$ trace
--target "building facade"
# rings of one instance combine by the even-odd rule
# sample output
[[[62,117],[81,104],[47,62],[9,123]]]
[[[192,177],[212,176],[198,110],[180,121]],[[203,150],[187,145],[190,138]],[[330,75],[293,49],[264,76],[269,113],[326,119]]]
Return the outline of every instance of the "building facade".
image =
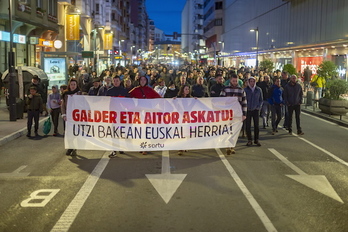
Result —
[[[217,64],[218,62],[217,56],[221,49],[221,43],[222,39],[221,38],[223,30],[224,23],[225,21],[223,15],[224,11],[224,1],[220,0],[204,0],[203,7],[203,30],[205,42],[205,50],[204,61],[210,64]]]
[[[205,53],[205,48],[204,50],[205,44],[203,34],[203,0],[187,0],[185,5],[182,11],[182,23],[181,27],[182,31],[181,36],[181,42],[182,52],[189,54],[189,61],[195,61],[201,54]]]
[[[76,63],[90,71],[97,71],[99,75],[106,68],[119,63],[123,65],[129,64],[139,56],[149,49],[149,45],[153,46],[150,30],[154,30],[154,25],[149,26],[149,21],[145,6],[145,0],[76,0],[16,1],[12,0],[12,19],[15,56],[15,66],[38,66],[47,72],[47,60],[51,60],[51,63],[61,63],[59,69],[55,68],[49,70],[59,70],[63,73],[59,78],[51,73],[58,82],[49,83],[60,84],[68,80],[68,67]],[[8,1],[1,1],[0,16],[0,67],[1,74],[8,69],[8,61],[7,54],[9,50],[9,12]]]
[[[48,1],[33,1],[29,4],[12,1],[12,20],[13,48],[15,52],[15,66],[40,66],[41,52],[56,51],[53,43],[57,38],[59,30],[58,19],[57,0],[50,0]],[[2,73],[8,69],[8,59],[7,55],[10,48],[9,15],[9,1],[1,1],[0,16],[0,55],[0,72]]]
[[[348,14],[348,0],[323,0],[319,1],[315,0],[265,0],[261,1],[255,0],[246,0],[242,1],[226,0],[225,5],[224,17],[225,21],[222,39],[224,44],[222,58],[226,65],[240,66],[245,65],[251,66],[256,65],[256,54],[258,54],[258,60],[270,59],[276,64],[276,68],[281,69],[284,64],[290,63],[294,65],[297,70],[303,71],[304,67],[309,66],[316,72],[316,66],[324,60],[333,60],[339,67],[341,75],[346,77],[348,45],[347,33],[348,26],[345,22]],[[255,37],[256,32],[251,32],[250,29],[257,29],[258,38]]]

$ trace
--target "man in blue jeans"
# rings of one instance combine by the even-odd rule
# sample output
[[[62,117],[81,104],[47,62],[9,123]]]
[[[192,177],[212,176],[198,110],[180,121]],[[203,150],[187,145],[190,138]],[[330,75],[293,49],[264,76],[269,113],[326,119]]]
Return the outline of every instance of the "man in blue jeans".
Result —
[[[284,101],[288,108],[288,116],[289,114],[288,123],[288,128],[289,134],[292,134],[292,117],[294,110],[295,112],[296,123],[297,129],[297,133],[298,135],[302,135],[304,134],[301,128],[300,121],[301,105],[303,98],[303,93],[301,85],[297,82],[297,76],[293,74],[290,78],[290,82],[284,87]]]
[[[250,146],[252,145],[251,122],[252,118],[253,119],[254,129],[254,143],[258,146],[262,146],[259,142],[259,116],[260,110],[262,106],[263,100],[263,96],[261,88],[260,89],[257,85],[256,87],[256,81],[254,77],[249,77],[248,81],[248,85],[244,90],[246,94],[247,104],[246,126],[246,132],[248,140],[247,144],[245,145]]]

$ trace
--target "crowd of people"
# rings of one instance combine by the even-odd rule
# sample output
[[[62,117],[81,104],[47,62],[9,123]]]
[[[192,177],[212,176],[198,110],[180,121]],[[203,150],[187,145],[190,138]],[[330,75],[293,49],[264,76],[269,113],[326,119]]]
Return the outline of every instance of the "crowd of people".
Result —
[[[247,137],[247,146],[257,145],[261,146],[259,139],[259,118],[262,117],[262,126],[264,130],[271,125],[271,132],[274,136],[278,131],[278,126],[282,118],[284,118],[283,127],[287,129],[290,134],[292,133],[292,116],[295,111],[297,134],[303,135],[300,122],[300,107],[303,97],[303,86],[298,83],[298,79],[296,75],[289,76],[287,72],[278,70],[271,72],[264,70],[257,71],[251,68],[243,68],[238,69],[230,67],[199,65],[184,65],[180,67],[160,64],[143,64],[123,67],[119,65],[103,71],[99,76],[94,72],[90,73],[86,70],[81,69],[73,73],[74,76],[70,78],[68,85],[61,86],[61,94],[58,90],[58,86],[52,86],[52,92],[47,99],[47,106],[52,116],[54,127],[54,135],[58,134],[58,120],[60,113],[65,121],[66,115],[67,95],[82,94],[93,96],[131,97],[136,98],[180,98],[229,97],[237,97],[243,113],[243,128],[241,132],[242,137]],[[32,107],[34,98],[29,97],[27,104],[35,111],[41,112],[43,108]],[[35,86],[31,86],[29,96],[36,96]],[[28,136],[30,136],[31,126],[31,116],[28,120]],[[235,154],[234,147],[227,149],[227,154]],[[75,150],[69,149],[66,154],[71,155]],[[116,151],[112,151],[110,157],[116,157]],[[37,125],[34,131],[37,135]],[[252,133],[252,123],[253,125],[253,136]]]

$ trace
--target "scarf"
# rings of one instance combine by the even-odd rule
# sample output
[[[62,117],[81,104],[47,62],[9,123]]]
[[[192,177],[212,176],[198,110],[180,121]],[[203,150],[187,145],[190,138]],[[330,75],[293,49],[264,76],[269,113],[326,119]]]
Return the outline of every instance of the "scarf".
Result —
[[[71,95],[75,94],[81,90],[77,87],[76,89],[72,91],[68,90],[65,90],[62,95],[63,100],[64,99],[66,95]]]

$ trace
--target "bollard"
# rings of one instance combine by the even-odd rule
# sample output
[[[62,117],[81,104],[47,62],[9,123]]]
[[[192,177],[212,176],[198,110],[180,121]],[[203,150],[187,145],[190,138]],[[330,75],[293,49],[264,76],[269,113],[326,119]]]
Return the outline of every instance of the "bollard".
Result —
[[[313,104],[313,99],[314,95],[313,91],[307,91],[306,106],[312,106]]]

